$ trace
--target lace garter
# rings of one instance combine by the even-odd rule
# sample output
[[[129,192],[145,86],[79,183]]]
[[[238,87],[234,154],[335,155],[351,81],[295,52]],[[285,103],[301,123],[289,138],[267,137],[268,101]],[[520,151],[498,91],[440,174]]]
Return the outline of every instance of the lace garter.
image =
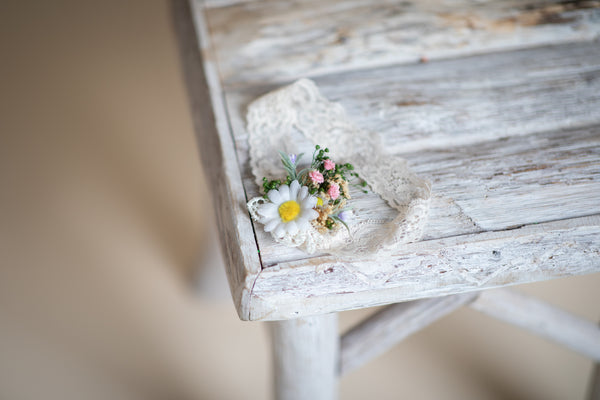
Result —
[[[255,100],[249,105],[247,113],[247,128],[249,140],[251,170],[258,186],[262,187],[264,177],[275,179],[282,176],[282,167],[279,152],[311,154],[315,144],[327,147],[335,159],[352,163],[356,171],[367,183],[371,190],[369,194],[352,193],[351,205],[353,217],[347,229],[338,229],[322,234],[312,226],[295,234],[273,235],[274,240],[287,246],[298,247],[308,253],[322,252],[347,258],[380,255],[391,252],[400,244],[417,241],[422,237],[428,215],[431,192],[431,184],[408,169],[406,160],[398,157],[385,154],[378,135],[359,128],[353,124],[340,104],[331,102],[321,95],[315,83],[307,79],[302,79],[290,85],[273,91]],[[254,221],[260,220],[259,207],[267,201],[262,196],[249,200],[248,209]]]

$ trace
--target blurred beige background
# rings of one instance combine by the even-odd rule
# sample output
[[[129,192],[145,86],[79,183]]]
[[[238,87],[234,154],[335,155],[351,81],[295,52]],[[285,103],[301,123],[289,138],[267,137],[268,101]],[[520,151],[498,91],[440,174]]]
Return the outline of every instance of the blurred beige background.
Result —
[[[214,247],[210,205],[199,164],[167,2],[157,1],[16,1],[0,2],[0,399],[266,399],[270,392],[268,333],[263,324],[239,322],[228,295]],[[584,357],[469,310],[461,310],[410,338],[384,356],[341,380],[341,399],[584,399],[592,366]],[[526,286],[522,289],[595,321],[600,319],[600,274]],[[343,312],[341,326],[346,327],[370,311]]]

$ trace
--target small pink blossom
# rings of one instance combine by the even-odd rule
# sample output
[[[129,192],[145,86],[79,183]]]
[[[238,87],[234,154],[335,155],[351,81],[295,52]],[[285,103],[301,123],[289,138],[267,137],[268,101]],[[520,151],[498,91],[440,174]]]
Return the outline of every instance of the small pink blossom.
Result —
[[[330,197],[332,200],[336,200],[339,197],[340,193],[338,184],[334,183],[331,183],[328,189],[327,193]]]
[[[327,160],[324,160],[324,166],[325,170],[333,170],[335,167],[335,163],[329,159],[325,159]]]
[[[308,174],[313,184],[319,184],[324,182],[324,179],[322,174],[318,171],[312,170],[314,171],[310,171],[309,174]]]

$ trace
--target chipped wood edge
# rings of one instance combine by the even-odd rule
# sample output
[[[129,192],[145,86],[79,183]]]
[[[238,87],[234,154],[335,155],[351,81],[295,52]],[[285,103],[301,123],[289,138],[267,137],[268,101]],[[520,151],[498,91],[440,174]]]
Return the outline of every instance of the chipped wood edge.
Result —
[[[384,270],[378,260],[343,261],[330,257],[310,258],[283,263],[261,270],[251,293],[250,320],[280,320],[395,303],[425,298],[476,291],[561,277],[600,272],[600,215],[523,226],[517,229],[485,232],[403,245]],[[509,254],[505,260],[503,254]]]
[[[490,316],[532,332],[540,336],[558,343],[600,363],[600,328],[596,324],[551,305],[545,302],[515,291],[506,289],[501,290],[485,291],[473,302],[469,306],[474,309]]]
[[[250,317],[249,297],[255,280],[261,269],[254,233],[246,207],[246,199],[234,146],[230,131],[221,87],[209,39],[202,2],[196,1],[176,0],[171,3],[171,11],[179,46],[185,80],[202,163],[210,187],[227,275],[234,303],[240,318],[247,321]]]
[[[340,362],[340,376],[352,371],[385,352],[407,337],[413,334],[475,299],[479,293],[468,293],[435,298],[425,299],[390,305],[379,311],[349,330],[341,339]]]

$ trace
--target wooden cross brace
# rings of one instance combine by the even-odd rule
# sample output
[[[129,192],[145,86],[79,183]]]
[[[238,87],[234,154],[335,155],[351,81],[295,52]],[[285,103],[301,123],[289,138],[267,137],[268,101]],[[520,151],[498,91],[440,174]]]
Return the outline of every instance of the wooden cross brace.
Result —
[[[337,395],[337,378],[359,367],[385,352],[405,338],[463,306],[468,306],[485,314],[528,330],[600,362],[600,328],[594,323],[539,300],[510,289],[497,289],[488,291],[467,293],[400,303],[387,306],[338,337],[336,313],[271,323],[275,378],[275,391],[277,399],[334,399]]]

